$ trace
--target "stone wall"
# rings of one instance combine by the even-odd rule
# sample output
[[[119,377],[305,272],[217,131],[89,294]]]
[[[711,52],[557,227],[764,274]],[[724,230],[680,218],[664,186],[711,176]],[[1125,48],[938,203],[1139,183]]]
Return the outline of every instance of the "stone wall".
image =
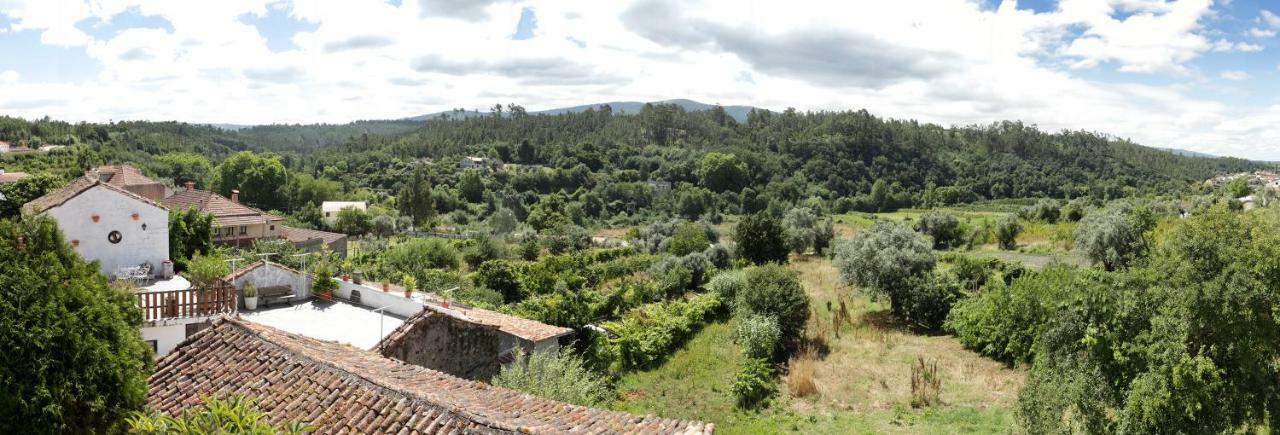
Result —
[[[386,347],[380,350],[383,355],[408,363],[444,372],[469,379],[487,380],[498,372],[499,332],[496,327],[478,324],[458,319],[443,313],[427,312],[412,319],[395,332]]]

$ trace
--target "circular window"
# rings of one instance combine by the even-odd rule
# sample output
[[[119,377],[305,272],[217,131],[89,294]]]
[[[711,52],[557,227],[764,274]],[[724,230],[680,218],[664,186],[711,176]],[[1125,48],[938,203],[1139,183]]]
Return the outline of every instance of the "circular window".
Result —
[[[108,235],[108,241],[113,244],[119,243],[122,239],[122,234],[118,231],[111,231]]]

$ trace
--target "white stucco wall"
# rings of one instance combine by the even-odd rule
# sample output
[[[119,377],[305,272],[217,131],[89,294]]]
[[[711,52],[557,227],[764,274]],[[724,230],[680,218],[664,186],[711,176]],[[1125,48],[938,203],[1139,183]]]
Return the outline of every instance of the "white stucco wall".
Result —
[[[344,281],[334,278],[339,284],[338,289],[334,292],[337,297],[350,300],[351,290],[359,290],[361,295],[361,305],[374,309],[388,307],[386,311],[407,318],[421,312],[424,308],[422,303],[404,297],[403,292],[383,292],[380,287],[376,288]]]
[[[254,269],[232,280],[232,284],[239,290],[243,290],[244,284],[251,282],[258,288],[287,285],[292,288],[295,299],[304,300],[310,295],[308,278],[304,275],[281,267],[274,264],[268,263]],[[240,293],[241,304],[243,307],[243,293]],[[275,302],[259,300],[260,305],[266,302]]]
[[[68,243],[78,240],[75,250],[87,260],[100,262],[100,271],[110,277],[122,266],[136,266],[146,262],[152,264],[154,273],[160,273],[162,262],[168,259],[169,247],[168,212],[164,209],[101,186],[95,186],[60,205],[47,211],[48,215],[56,220]],[[108,241],[108,234],[112,231],[119,231],[122,236],[120,243],[113,244]],[[91,218],[95,214],[99,216],[99,221],[95,223]],[[138,221],[131,218],[134,213],[140,214]]]
[[[186,328],[185,324],[173,324],[169,325],[146,327],[141,328],[141,333],[144,341],[156,340],[156,358],[162,357],[173,351],[179,343],[186,339],[185,332]]]

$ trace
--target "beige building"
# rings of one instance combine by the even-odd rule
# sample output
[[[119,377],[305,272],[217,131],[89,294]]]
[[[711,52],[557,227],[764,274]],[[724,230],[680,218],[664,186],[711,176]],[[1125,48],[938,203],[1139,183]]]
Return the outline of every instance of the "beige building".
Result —
[[[271,215],[252,207],[239,203],[238,191],[232,191],[231,199],[212,192],[196,190],[193,183],[188,182],[184,189],[164,199],[165,204],[174,209],[182,210],[196,208],[214,216],[214,232],[213,239],[215,243],[234,246],[251,246],[253,241],[262,239],[273,240],[281,237],[283,218]]]

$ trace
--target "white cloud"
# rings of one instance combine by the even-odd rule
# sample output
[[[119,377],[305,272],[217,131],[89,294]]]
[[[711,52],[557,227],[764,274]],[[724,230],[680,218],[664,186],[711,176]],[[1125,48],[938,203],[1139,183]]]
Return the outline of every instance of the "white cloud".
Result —
[[[18,72],[11,70],[7,70],[3,71],[0,71],[0,84],[9,84],[16,83],[20,76]]]
[[[1050,130],[1075,129],[1106,132],[1147,144],[1221,153],[1236,148],[1258,155],[1248,144],[1277,143],[1270,130],[1223,123],[1249,118],[1250,109],[1193,96],[1198,71],[1188,63],[1209,51],[1255,52],[1261,45],[1225,40],[1201,26],[1213,13],[1207,0],[1062,0],[1054,12],[1034,13],[1006,0],[992,11],[970,0],[825,1],[801,0],[749,3],[727,0],[699,2],[560,0],[491,0],[452,9],[458,0],[403,1],[399,7],[380,0],[225,1],[192,3],[157,0],[103,0],[90,6],[67,3],[62,11],[42,1],[10,5],[0,0],[0,10],[16,28],[41,31],[46,43],[79,46],[103,67],[99,77],[76,83],[26,83],[19,76],[0,81],[0,113],[96,121],[143,118],[225,123],[322,122],[396,118],[450,109],[516,102],[533,110],[615,100],[652,100],[680,98],[781,109],[792,105],[802,110],[865,109],[881,115],[949,124],[968,124],[1018,118]],[[90,16],[105,20],[132,6],[170,22],[174,30],[130,29],[103,40],[67,29]],[[275,7],[315,27],[290,37],[296,49],[274,54],[256,28],[241,21],[243,15],[263,17]],[[1173,73],[1177,86],[1159,86],[1084,79],[1067,66],[1152,74]],[[538,24],[532,39],[516,41],[509,38],[525,7],[536,10]]]
[[[1274,28],[1280,28],[1280,16],[1278,16],[1274,13],[1268,10],[1264,9],[1260,11],[1260,15],[1259,20],[1264,23]]]
[[[1249,73],[1245,71],[1235,70],[1227,70],[1220,73],[1220,77],[1227,80],[1237,81],[1246,80],[1251,77]]]
[[[1276,36],[1276,31],[1274,30],[1256,28],[1252,28],[1248,32],[1249,36],[1257,38],[1268,38]]]

